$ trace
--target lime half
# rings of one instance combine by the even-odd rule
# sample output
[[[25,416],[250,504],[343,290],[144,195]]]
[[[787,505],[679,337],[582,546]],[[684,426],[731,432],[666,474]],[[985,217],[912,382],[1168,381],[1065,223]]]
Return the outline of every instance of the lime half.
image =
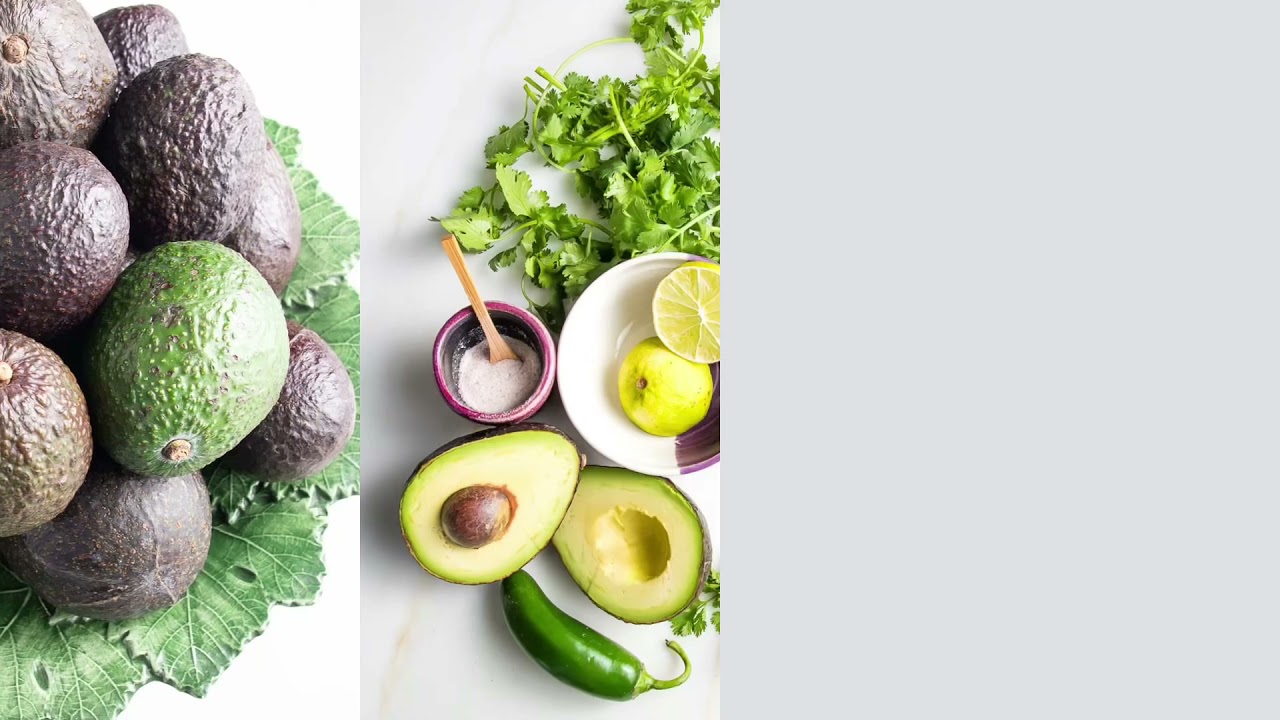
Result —
[[[720,266],[706,262],[688,262],[676,268],[659,283],[652,304],[653,317],[657,336],[670,351],[689,361],[708,364],[720,361]]]

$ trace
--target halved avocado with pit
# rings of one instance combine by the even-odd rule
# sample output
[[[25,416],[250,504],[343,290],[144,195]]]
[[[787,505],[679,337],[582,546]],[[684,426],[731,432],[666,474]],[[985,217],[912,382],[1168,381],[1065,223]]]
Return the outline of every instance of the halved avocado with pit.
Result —
[[[603,610],[630,624],[651,624],[666,621],[685,609],[701,593],[711,569],[711,546],[705,519],[694,503],[672,481],[619,468],[589,466],[582,470],[579,485],[565,518],[552,541],[569,574],[592,601]]]
[[[446,581],[462,584],[484,584],[499,581],[523,567],[548,544],[568,511],[585,460],[572,440],[554,427],[536,423],[523,423],[474,433],[446,444],[422,461],[409,480],[400,500],[401,531],[413,556],[426,571]]]

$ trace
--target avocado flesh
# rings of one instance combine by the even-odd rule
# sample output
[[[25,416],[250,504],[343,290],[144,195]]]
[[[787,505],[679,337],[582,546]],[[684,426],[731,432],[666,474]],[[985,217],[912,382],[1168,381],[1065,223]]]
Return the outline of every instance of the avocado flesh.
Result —
[[[582,472],[577,493],[552,543],[572,578],[597,606],[620,619],[633,624],[650,624],[665,621],[684,610],[701,591],[710,571],[711,549],[705,520],[694,504],[669,480],[618,468],[587,466]]]
[[[443,580],[463,584],[482,584],[498,581],[520,569],[548,544],[564,516],[576,488],[583,459],[572,440],[550,426],[528,423],[475,433],[448,444],[419,465],[403,493],[400,510],[402,531],[412,554],[424,569]],[[473,549],[456,545],[446,537],[441,522],[441,510],[446,500],[459,490],[475,485],[490,485],[505,489],[514,501],[512,515],[504,533],[489,544]]]
[[[205,564],[211,539],[212,512],[207,487],[199,472],[172,478],[136,476],[99,460],[67,509],[60,516],[24,535],[0,540],[0,555],[11,570],[49,604],[82,617],[111,621],[137,617],[172,605],[182,598]]]
[[[118,71],[113,58],[93,20],[76,0],[4,0],[0,5],[0,149],[37,139],[86,148],[99,131],[116,93]]]
[[[27,532],[51,520],[65,509],[81,486],[89,469],[93,448],[93,440],[85,398],[72,372],[50,349],[18,333],[0,329],[0,538]]]
[[[84,384],[100,445],[124,468],[143,475],[178,476],[199,470],[232,449],[267,416],[281,394],[289,364],[289,339],[281,304],[259,273],[234,251],[210,242],[167,243],[141,256],[120,277],[97,316],[89,333]]]

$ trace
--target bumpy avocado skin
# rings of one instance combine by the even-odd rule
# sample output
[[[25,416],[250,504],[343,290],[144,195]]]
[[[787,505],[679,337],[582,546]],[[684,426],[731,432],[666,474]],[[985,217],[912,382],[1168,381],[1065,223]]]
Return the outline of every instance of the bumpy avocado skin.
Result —
[[[76,0],[4,0],[0,5],[0,149],[33,140],[45,140],[86,148],[98,132],[115,97],[117,84],[117,68],[102,36],[91,18]]]
[[[356,415],[356,399],[351,379],[341,360],[317,333],[290,322],[290,366],[280,398],[263,423],[253,430],[228,458],[238,468],[267,481],[290,482],[301,480],[318,473],[338,457],[353,434]]]
[[[199,472],[171,478],[135,476],[107,463],[97,462],[64,514],[24,535],[0,540],[0,553],[8,567],[47,603],[82,617],[111,621],[137,617],[171,606],[182,598],[205,564],[211,540],[212,514],[207,487]]]
[[[0,330],[0,431],[0,538],[27,532],[52,519],[64,510],[84,481],[93,453],[93,440],[85,398],[71,371],[52,351],[27,337],[10,331]]]
[[[262,173],[259,186],[251,201],[245,221],[222,242],[243,256],[262,273],[277,295],[282,295],[296,267],[301,247],[302,230],[300,208],[287,168],[274,145],[269,144],[263,154]]]
[[[88,150],[37,140],[0,151],[0,326],[45,342],[86,320],[101,304],[123,268],[129,237],[129,212],[123,192],[108,170]]]
[[[165,59],[133,80],[114,106],[100,155],[116,175],[129,201],[134,240],[146,249],[165,242],[193,240],[220,242],[243,221],[261,172],[262,151],[268,140],[252,91],[240,73],[226,61],[196,53]]]
[[[188,54],[189,50],[185,35],[176,17],[167,9],[159,5],[150,4],[114,8],[95,16],[94,21],[101,33],[115,61],[119,73],[118,82],[120,91],[124,90],[136,77],[161,61],[176,56]]]
[[[100,444],[122,467],[142,475],[180,476],[200,469],[232,449],[267,416],[279,397],[289,365],[289,338],[281,305],[261,275],[234,251],[212,242],[167,243],[141,256],[120,277],[90,329],[86,358],[85,387]]]

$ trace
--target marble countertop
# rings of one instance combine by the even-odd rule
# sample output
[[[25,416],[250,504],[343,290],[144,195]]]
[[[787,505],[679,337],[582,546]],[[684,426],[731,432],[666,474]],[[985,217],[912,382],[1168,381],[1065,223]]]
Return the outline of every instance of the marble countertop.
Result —
[[[497,586],[463,587],[439,581],[422,571],[407,552],[398,527],[398,502],[403,485],[418,462],[443,443],[480,428],[449,412],[433,384],[430,355],[435,332],[466,300],[439,245],[440,229],[429,218],[447,213],[462,190],[491,179],[484,169],[483,144],[499,125],[517,121],[522,113],[522,78],[541,65],[553,70],[577,49],[597,40],[628,33],[624,0],[547,0],[543,2],[419,3],[408,0],[365,1],[362,19],[363,391],[367,408],[363,437],[361,677],[361,717],[382,720],[486,720],[503,716],[523,719],[696,720],[719,718],[719,638],[714,632],[681,640],[694,665],[692,678],[680,689],[647,693],[629,704],[597,700],[560,684],[525,657],[504,626]],[[545,551],[527,567],[558,606],[629,648],[659,677],[676,675],[680,662],[663,644],[671,635],[669,625],[630,626],[607,615],[580,593],[552,551]],[[618,44],[591,51],[571,68],[584,73],[632,76],[643,71],[642,55],[634,44]],[[676,480],[705,513],[719,562],[719,467]],[[485,298],[522,304],[518,271],[491,272],[478,257],[470,265]],[[543,171],[534,177],[558,203],[576,201],[570,182]],[[577,438],[555,397],[536,419],[562,427]],[[718,20],[709,31],[705,49],[714,60],[719,57]],[[593,463],[603,459],[584,444]]]

